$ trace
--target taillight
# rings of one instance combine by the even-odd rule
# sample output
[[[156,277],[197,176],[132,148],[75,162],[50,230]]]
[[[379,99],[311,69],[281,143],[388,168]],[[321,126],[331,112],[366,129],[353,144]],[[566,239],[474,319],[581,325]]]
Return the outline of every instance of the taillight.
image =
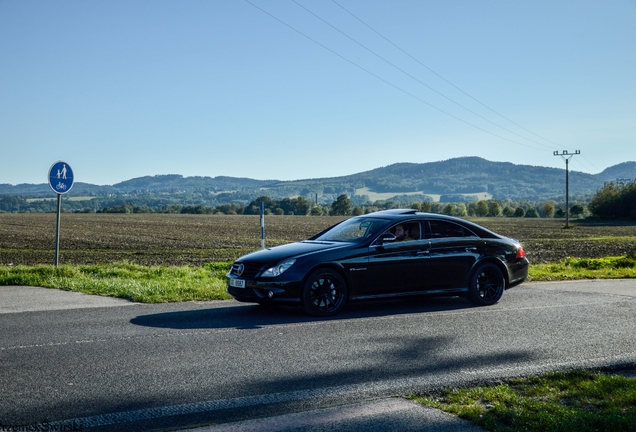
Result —
[[[516,257],[518,259],[525,258],[526,256],[525,252],[523,248],[524,247],[520,247],[517,252]]]

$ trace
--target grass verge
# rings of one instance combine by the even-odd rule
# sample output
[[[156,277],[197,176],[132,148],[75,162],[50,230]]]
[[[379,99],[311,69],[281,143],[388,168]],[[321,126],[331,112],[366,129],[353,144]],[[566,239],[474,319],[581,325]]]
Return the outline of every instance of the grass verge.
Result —
[[[567,258],[557,263],[539,264],[531,264],[529,271],[528,281],[538,281],[596,279],[636,278],[636,254],[627,254],[629,255],[597,258]]]
[[[0,267],[0,285],[20,285],[53,288],[90,294],[123,298],[138,302],[150,303],[229,299],[230,297],[225,291],[224,275],[229,269],[232,263],[210,263],[200,267],[180,266],[176,267],[156,266],[143,266],[125,263],[90,265],[65,265],[57,267],[48,265],[4,267]]]
[[[530,431],[584,432],[591,431],[636,431],[636,377],[631,377],[594,371],[578,370],[569,372],[554,372],[536,377],[511,379],[504,384],[463,389],[450,389],[433,394],[408,396],[414,401],[455,414],[487,430],[497,432]]]
[[[230,297],[225,291],[225,275],[231,266],[231,262],[215,262],[206,264],[201,267],[183,266],[143,266],[124,262],[122,263],[87,265],[63,265],[57,268],[51,265],[23,266],[0,266],[0,285],[21,285],[54,288],[91,294],[124,298],[132,301],[149,303],[229,299]],[[528,281],[578,280],[583,279],[636,278],[636,253],[623,256],[598,258],[568,258],[558,263],[530,265]]]

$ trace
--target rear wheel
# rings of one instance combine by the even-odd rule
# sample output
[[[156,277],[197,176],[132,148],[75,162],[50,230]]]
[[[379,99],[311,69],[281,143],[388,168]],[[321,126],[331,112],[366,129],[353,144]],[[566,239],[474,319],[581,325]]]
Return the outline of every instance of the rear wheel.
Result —
[[[319,269],[311,273],[304,285],[303,289],[302,302],[303,310],[307,313],[314,316],[329,316],[334,315],[341,311],[344,307],[347,299],[348,291],[346,283],[342,276],[334,270],[328,269]]]
[[[469,297],[470,301],[477,305],[491,305],[497,303],[502,296],[505,286],[505,279],[502,272],[495,264],[489,263],[484,263],[476,269],[471,278],[469,289]]]

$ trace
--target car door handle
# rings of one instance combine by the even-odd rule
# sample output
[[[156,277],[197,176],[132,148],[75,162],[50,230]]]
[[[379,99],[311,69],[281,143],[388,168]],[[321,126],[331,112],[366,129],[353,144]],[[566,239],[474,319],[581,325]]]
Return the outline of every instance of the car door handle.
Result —
[[[419,250],[417,253],[417,255],[426,255],[430,254],[430,250]]]
[[[475,252],[477,251],[477,247],[466,247],[465,250],[467,252]]]

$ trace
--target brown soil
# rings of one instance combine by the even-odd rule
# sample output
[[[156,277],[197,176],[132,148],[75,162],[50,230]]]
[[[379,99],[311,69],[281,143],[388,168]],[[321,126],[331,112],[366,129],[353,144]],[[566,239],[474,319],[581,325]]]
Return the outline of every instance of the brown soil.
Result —
[[[259,216],[140,214],[80,214],[62,213],[61,218],[60,241],[60,264],[90,264],[121,261],[145,265],[199,265],[213,261],[231,261],[243,254],[261,248]],[[636,222],[610,223],[570,220],[571,229],[564,229],[564,219],[482,218],[473,221],[494,231],[521,241],[531,262],[554,262],[569,256],[578,257],[596,257],[636,253]],[[0,265],[54,264],[56,215],[29,213],[18,214],[2,213],[0,217]],[[335,217],[267,216],[265,220],[266,247],[304,239],[343,219]]]

